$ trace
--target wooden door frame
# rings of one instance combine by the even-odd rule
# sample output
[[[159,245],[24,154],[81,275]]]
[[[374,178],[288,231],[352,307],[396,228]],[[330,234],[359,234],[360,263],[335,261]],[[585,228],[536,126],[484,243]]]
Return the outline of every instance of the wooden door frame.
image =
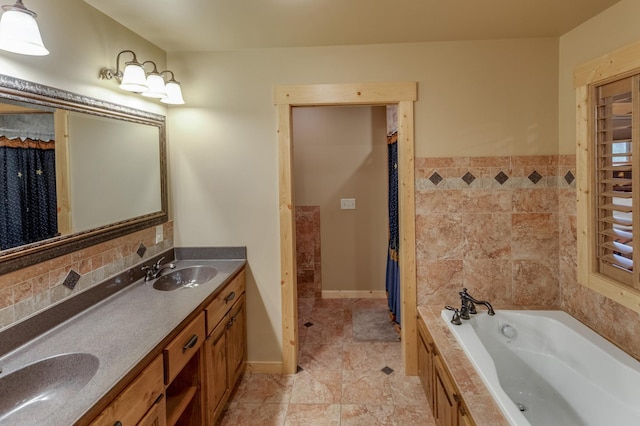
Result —
[[[299,106],[389,105],[398,104],[398,157],[399,179],[399,204],[401,307],[401,321],[402,357],[406,375],[417,375],[417,307],[415,241],[414,144],[414,103],[417,99],[417,82],[386,82],[380,83],[331,84],[275,86],[274,95],[278,118],[280,247],[282,320],[282,374],[294,374],[298,369],[298,311],[297,306],[295,220],[292,167],[292,107]]]

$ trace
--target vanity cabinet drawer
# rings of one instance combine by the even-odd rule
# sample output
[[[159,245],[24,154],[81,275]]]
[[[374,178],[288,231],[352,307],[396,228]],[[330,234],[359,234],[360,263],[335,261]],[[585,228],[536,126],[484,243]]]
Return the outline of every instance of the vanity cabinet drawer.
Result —
[[[111,404],[106,408],[102,412],[91,424],[91,426],[105,425],[111,426],[118,423],[124,426],[131,425],[136,425],[153,405],[164,391],[163,374],[163,361],[161,356],[158,356],[141,372],[125,390],[121,392]]]
[[[188,325],[183,329],[181,333],[172,340],[164,349],[164,358],[166,375],[165,378],[165,383],[170,383],[198,350],[201,346],[205,339],[205,315],[203,311]]]
[[[207,336],[211,333],[222,318],[245,291],[245,272],[244,270],[234,278],[232,282],[227,285],[212,301],[205,309],[207,317]]]

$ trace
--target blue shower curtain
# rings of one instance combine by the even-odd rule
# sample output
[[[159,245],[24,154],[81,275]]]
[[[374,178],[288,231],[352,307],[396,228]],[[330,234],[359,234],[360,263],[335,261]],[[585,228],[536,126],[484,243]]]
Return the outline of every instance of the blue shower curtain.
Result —
[[[399,258],[399,231],[398,208],[398,152],[397,133],[388,136],[388,189],[389,237],[388,253],[386,273],[386,289],[388,300],[388,306],[393,320],[400,326],[400,273],[398,260]]]
[[[53,237],[57,235],[57,209],[55,171],[55,146],[53,141],[44,142],[31,140],[11,139],[0,137],[0,249],[6,249],[34,242]]]

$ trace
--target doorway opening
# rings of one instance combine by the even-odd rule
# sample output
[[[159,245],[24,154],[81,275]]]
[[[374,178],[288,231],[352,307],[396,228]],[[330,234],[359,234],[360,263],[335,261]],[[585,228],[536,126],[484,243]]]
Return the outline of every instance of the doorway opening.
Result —
[[[402,353],[405,375],[417,375],[416,303],[415,226],[414,185],[414,126],[413,103],[417,98],[417,83],[404,83],[379,83],[279,86],[274,89],[278,115],[279,172],[280,245],[281,263],[282,339],[282,373],[287,374],[296,373],[298,360],[298,315],[296,277],[295,206],[293,192],[293,179],[292,108],[298,106],[390,105],[398,104],[398,144],[400,247],[400,278],[402,313],[401,323]]]

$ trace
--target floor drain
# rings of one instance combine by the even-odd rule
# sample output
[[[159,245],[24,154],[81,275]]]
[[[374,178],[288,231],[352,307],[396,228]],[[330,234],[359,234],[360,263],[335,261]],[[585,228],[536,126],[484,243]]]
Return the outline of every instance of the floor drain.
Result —
[[[518,408],[521,412],[525,412],[526,411],[526,407],[521,403],[516,403]]]

